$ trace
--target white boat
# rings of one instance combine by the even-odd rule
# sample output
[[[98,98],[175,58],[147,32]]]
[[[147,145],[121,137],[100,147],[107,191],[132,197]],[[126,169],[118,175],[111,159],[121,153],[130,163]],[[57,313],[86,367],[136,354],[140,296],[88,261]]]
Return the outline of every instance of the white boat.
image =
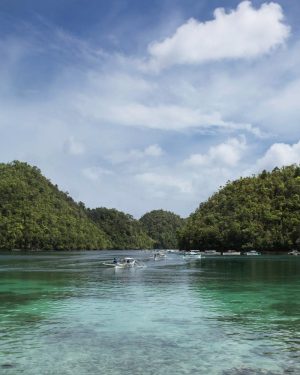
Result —
[[[229,250],[225,252],[223,252],[224,257],[225,256],[238,256],[242,253],[239,251],[233,250]]]
[[[190,250],[192,251],[187,251],[183,253],[184,257],[187,257],[195,259],[200,259],[201,257],[201,253],[199,251],[195,250]]]
[[[202,255],[209,256],[220,256],[221,254],[221,252],[214,250],[206,250],[203,252],[201,252]]]
[[[300,255],[300,252],[297,250],[293,250],[289,252],[288,251],[288,255],[291,255],[296,256]]]
[[[190,251],[186,251],[185,250],[184,255],[199,255],[200,253],[200,251],[198,250],[188,250]]]
[[[155,261],[165,259],[167,256],[164,251],[158,251],[154,253],[153,257]]]
[[[116,260],[116,258],[111,262],[107,263],[107,262],[102,263],[105,265],[110,266],[117,268],[127,268],[140,267],[144,267],[144,265],[142,263],[135,259],[130,257],[125,257],[119,260]]]
[[[260,253],[255,250],[250,250],[252,251],[248,251],[244,254],[247,256],[257,256],[262,254]]]
[[[188,252],[192,255],[199,255],[200,253],[200,251],[198,250],[191,250]]]

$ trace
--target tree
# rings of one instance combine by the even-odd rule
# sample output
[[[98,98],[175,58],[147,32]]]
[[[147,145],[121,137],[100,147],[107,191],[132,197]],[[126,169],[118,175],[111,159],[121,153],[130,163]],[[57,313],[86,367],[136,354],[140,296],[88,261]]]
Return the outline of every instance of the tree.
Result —
[[[153,210],[140,218],[140,221],[145,229],[149,236],[154,239],[154,247],[162,249],[173,249],[178,247],[178,231],[182,228],[184,221],[181,217],[171,212],[162,210]]]
[[[103,208],[89,209],[87,211],[88,215],[99,228],[106,233],[107,236],[110,240],[110,248],[115,249],[138,249],[153,248],[153,241],[146,233],[140,222],[136,220],[130,215],[126,214],[115,209],[110,209],[101,207]]]
[[[102,249],[110,245],[107,237],[87,216],[82,207],[66,194],[62,192],[41,174],[40,170],[25,163],[15,161],[9,164],[0,164],[0,249],[11,249],[15,248],[29,250],[33,249],[54,250],[85,249]]]
[[[180,246],[185,249],[190,249],[191,247],[203,249],[212,248],[223,250],[235,248],[242,250],[254,248],[260,250],[287,251],[298,245],[300,222],[300,187],[299,166],[294,165],[275,169],[271,172],[263,171],[260,175],[241,179],[232,182],[228,182],[226,186],[210,197],[207,202],[201,203],[198,209],[188,218],[184,227],[180,232],[179,240]]]

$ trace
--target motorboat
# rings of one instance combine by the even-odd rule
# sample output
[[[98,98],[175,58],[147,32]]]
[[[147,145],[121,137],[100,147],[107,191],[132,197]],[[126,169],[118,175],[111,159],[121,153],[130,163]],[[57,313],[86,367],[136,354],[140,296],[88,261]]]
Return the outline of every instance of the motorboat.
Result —
[[[125,257],[119,260],[118,261],[115,257],[113,261],[108,263],[106,262],[102,263],[105,265],[110,266],[117,268],[127,268],[140,267],[144,267],[144,265],[140,262],[134,258],[129,257]]]
[[[153,257],[155,261],[165,259],[167,256],[165,252],[163,251],[156,251],[153,256]]]
[[[188,254],[193,255],[199,255],[200,253],[200,251],[198,250],[189,250],[191,251],[187,252]]]
[[[183,255],[185,256],[183,257],[187,257],[195,259],[199,259],[201,258],[201,254],[200,251],[196,250],[193,250],[189,251],[185,251]]]
[[[225,256],[238,256],[242,253],[239,251],[233,250],[229,250],[225,252],[223,252],[224,257]]]
[[[248,251],[244,254],[247,256],[257,256],[262,254],[260,253],[255,250],[250,250],[252,251]]]
[[[297,256],[300,255],[300,251],[296,250],[291,250],[293,251],[288,252],[288,256],[289,255]]]
[[[203,252],[201,252],[202,255],[207,256],[220,256],[221,254],[222,253],[216,250],[206,250]]]
[[[122,259],[121,258],[118,262],[117,260],[116,267],[119,268],[131,268],[136,266],[136,259],[128,257],[126,257]]]

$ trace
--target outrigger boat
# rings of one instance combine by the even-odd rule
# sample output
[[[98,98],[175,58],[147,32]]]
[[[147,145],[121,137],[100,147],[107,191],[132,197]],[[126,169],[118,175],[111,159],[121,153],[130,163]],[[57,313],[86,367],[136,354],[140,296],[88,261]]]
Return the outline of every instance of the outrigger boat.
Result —
[[[129,257],[126,257],[119,260],[114,259],[113,262],[109,263],[105,262],[102,264],[109,266],[111,266],[117,268],[127,268],[140,267],[144,267],[144,264],[133,258]]]
[[[288,252],[288,256],[289,255],[297,256],[300,255],[300,251],[296,250],[291,250],[293,251]]]

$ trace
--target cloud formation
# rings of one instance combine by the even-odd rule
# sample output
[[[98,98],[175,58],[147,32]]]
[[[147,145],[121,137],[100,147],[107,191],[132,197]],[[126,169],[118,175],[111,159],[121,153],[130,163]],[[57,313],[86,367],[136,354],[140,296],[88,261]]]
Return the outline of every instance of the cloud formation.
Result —
[[[104,168],[100,167],[88,167],[82,170],[82,172],[83,176],[92,181],[96,181],[103,177],[103,176],[107,176],[105,178],[114,174],[113,172]]]
[[[216,10],[214,19],[206,22],[193,19],[187,23],[181,18],[171,30],[182,24],[171,38],[152,44],[150,58],[160,74],[140,69],[141,62],[149,61],[147,46],[150,40],[159,40],[159,35],[172,35],[171,31],[162,32],[156,23],[150,36],[138,29],[142,47],[138,51],[130,39],[130,50],[126,50],[126,42],[119,51],[106,50],[98,41],[99,34],[88,40],[71,35],[63,27],[33,25],[30,29],[14,32],[6,39],[0,33],[0,53],[3,58],[0,62],[0,126],[2,134],[0,141],[0,154],[2,162],[20,159],[39,166],[43,173],[78,200],[84,201],[90,207],[102,206],[115,207],[139,216],[152,209],[164,208],[187,216],[200,203],[227,181],[256,172],[299,161],[299,138],[300,54],[299,33],[287,40],[290,28],[284,21],[283,11],[279,4],[269,3],[257,8],[244,1],[233,11]],[[194,4],[203,3],[208,7],[200,16],[213,11],[210,1],[195,0]],[[162,69],[176,64],[181,64],[180,69]],[[287,6],[288,21],[291,25],[290,11]],[[191,69],[191,64],[199,64],[196,69]],[[285,48],[275,48],[286,42]],[[229,65],[225,59],[235,59]],[[225,1],[226,6],[234,1]],[[161,20],[167,21],[164,13]]]
[[[124,163],[145,160],[154,159],[159,157],[163,155],[164,153],[163,149],[157,144],[152,144],[143,149],[132,149],[128,151],[124,152],[117,152],[114,154],[107,157],[108,160],[114,164]]]
[[[210,147],[206,154],[192,154],[185,162],[186,165],[201,167],[202,166],[206,167],[213,166],[219,166],[223,165],[229,167],[233,167],[237,165],[241,158],[246,148],[246,141],[244,136],[239,138],[232,138],[223,143]]]
[[[184,24],[177,29],[174,35],[160,42],[151,43],[147,49],[151,57],[150,67],[154,69],[159,70],[173,65],[194,64],[225,59],[244,59],[253,58],[266,53],[284,43],[290,32],[290,27],[283,23],[284,17],[282,9],[280,5],[272,2],[263,4],[258,10],[252,6],[251,1],[243,1],[238,6],[236,10],[233,10],[228,13],[222,8],[217,8],[214,12],[214,19],[207,22],[200,22],[193,18],[190,19]]]
[[[170,192],[174,189],[181,193],[192,193],[192,186],[190,182],[183,179],[177,176],[171,175],[161,174],[152,172],[148,172],[136,175],[136,179],[141,182],[147,184],[148,188],[152,189],[155,188],[156,190],[156,195],[165,195],[164,193]]]
[[[276,167],[281,167],[287,165],[296,164],[300,164],[300,141],[294,144],[276,143],[271,146],[266,152],[262,158],[257,161],[257,167],[258,171],[265,169],[270,170]]]
[[[81,155],[85,153],[85,148],[82,142],[81,142],[77,140],[72,136],[70,136],[66,142],[65,141],[64,148],[65,152],[70,155]]]

